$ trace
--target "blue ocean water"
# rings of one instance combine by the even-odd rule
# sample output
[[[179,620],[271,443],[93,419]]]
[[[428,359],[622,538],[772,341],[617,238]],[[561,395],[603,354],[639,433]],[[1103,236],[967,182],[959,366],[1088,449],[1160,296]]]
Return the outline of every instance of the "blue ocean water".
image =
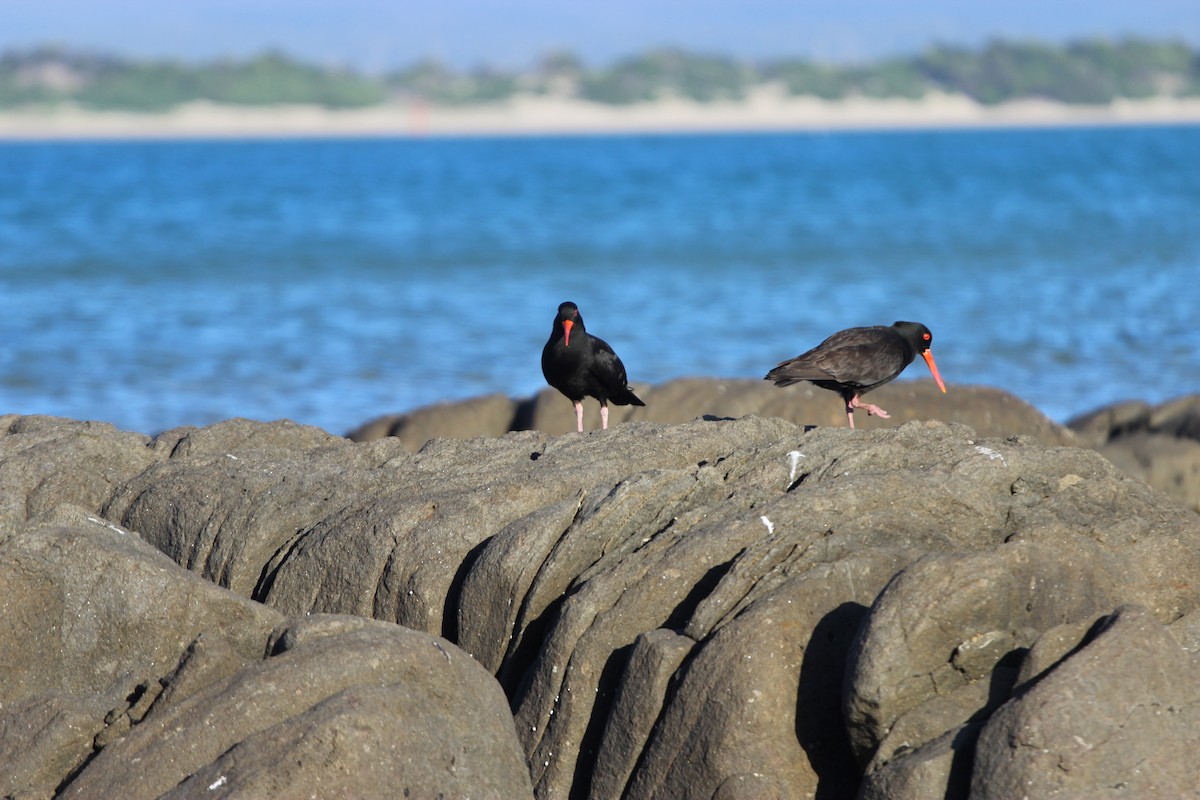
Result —
[[[0,146],[0,411],[99,419],[146,433],[237,416],[292,419],[342,433],[381,414],[493,391],[524,397],[542,388],[539,355],[559,301],[575,300],[592,331],[614,344],[638,384],[687,375],[755,377],[841,328],[910,318],[932,328],[939,367],[948,384],[985,384],[1012,391],[1059,421],[1121,399],[1159,401],[1200,388],[1200,126],[981,131],[443,139],[8,143]],[[916,366],[907,377],[929,380]]]

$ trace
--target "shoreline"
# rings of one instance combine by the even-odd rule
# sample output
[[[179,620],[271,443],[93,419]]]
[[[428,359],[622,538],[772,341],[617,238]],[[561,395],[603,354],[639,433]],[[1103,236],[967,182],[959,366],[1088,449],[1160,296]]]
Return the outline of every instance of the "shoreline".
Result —
[[[677,98],[627,106],[614,106],[558,97],[524,95],[501,103],[458,107],[399,102],[360,109],[339,110],[299,105],[240,107],[193,101],[166,112],[95,111],[69,105],[0,111],[0,142],[141,139],[328,138],[431,138],[448,137],[770,132],[804,132],[1121,126],[1138,125],[1200,125],[1200,98],[1120,99],[1105,105],[1073,105],[1030,98],[987,107],[963,95],[931,94],[917,100],[853,98],[832,101],[811,97],[792,97],[764,86],[743,100],[702,103]]]

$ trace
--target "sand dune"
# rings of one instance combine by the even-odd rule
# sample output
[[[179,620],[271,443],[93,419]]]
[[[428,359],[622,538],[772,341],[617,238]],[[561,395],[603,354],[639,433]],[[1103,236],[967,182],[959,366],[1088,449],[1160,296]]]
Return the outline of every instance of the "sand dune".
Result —
[[[39,139],[306,137],[392,137],[738,131],[798,131],[883,129],[962,128],[1143,124],[1200,124],[1200,98],[1155,98],[1144,100],[1119,100],[1107,105],[1081,106],[1038,100],[1024,100],[986,107],[962,95],[932,94],[918,100],[857,98],[830,102],[812,97],[791,97],[765,86],[741,102],[699,103],[681,98],[627,106],[613,106],[559,97],[523,96],[501,103],[460,107],[435,106],[418,102],[396,103],[356,110],[333,110],[312,106],[235,107],[195,101],[164,113],[93,111],[71,106],[0,111],[0,140]]]

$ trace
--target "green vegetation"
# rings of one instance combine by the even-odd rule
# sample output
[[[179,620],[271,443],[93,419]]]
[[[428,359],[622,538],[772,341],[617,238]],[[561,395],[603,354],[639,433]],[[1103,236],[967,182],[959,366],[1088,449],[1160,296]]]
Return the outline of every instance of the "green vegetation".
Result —
[[[1021,97],[1039,97],[1071,103],[1106,103],[1118,97],[1140,98],[1161,94],[1200,95],[1200,55],[1179,44],[1160,44],[1131,40],[1119,44],[1097,41],[1075,43],[1062,48],[1030,43],[993,42],[979,52],[947,47],[934,48],[916,59],[917,67],[930,82],[975,98],[984,103],[996,103]]]
[[[194,67],[175,61],[138,62],[105,55],[75,53],[58,49],[44,48],[25,53],[10,53],[0,56],[0,106],[71,101],[90,108],[147,111],[165,110],[185,102],[200,100],[229,104],[256,105],[288,103],[321,105],[336,108],[370,106],[387,99],[387,88],[379,81],[345,70],[328,70],[297,61],[271,51],[246,61],[220,61]]]
[[[671,94],[703,102],[721,99],[739,100],[759,79],[754,69],[725,58],[690,54],[674,49],[662,49],[620,61],[610,68],[583,74],[579,82],[579,96],[594,101],[613,104],[624,104],[654,100]]]
[[[932,88],[943,88],[930,83],[913,59],[891,59],[864,66],[836,66],[810,61],[788,61],[768,65],[764,70],[764,76],[781,81],[791,95],[810,95],[831,100],[857,95],[875,98],[892,97],[919,98]]]
[[[519,86],[518,76],[482,69],[466,74],[457,74],[436,60],[424,60],[406,69],[386,76],[379,84],[386,93],[395,93],[398,88],[405,94],[445,105],[456,105],[478,103],[504,99],[518,92]]]
[[[1117,98],[1142,98],[1160,95],[1200,97],[1200,53],[1181,43],[1130,39],[1121,41],[1089,40],[1059,46],[1033,42],[995,41],[977,49],[938,45],[916,55],[848,65],[797,59],[751,64],[728,58],[669,49],[654,50],[593,70],[568,51],[549,54],[530,70],[518,73],[487,69],[457,71],[430,59],[383,75],[371,76],[344,69],[321,68],[272,51],[247,60],[191,65],[176,61],[139,61],[52,47],[0,55],[0,107],[71,102],[90,108],[156,111],[199,100],[238,105],[313,104],[334,108],[366,107],[394,99],[420,99],[430,103],[459,105],[502,100],[519,93],[552,94],[611,104],[626,104],[678,97],[704,102],[741,99],[756,86],[772,82],[791,94],[837,99],[853,96],[917,98],[931,91],[961,93],[988,105],[1020,98],[1043,98],[1069,103],[1105,103]]]

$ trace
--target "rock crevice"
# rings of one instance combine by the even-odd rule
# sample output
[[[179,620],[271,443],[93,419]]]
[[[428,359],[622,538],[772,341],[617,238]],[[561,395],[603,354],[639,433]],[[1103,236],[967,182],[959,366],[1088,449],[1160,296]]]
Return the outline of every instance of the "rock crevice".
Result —
[[[581,797],[1006,797],[1014,786],[1039,786],[1039,796],[1171,792],[1200,782],[1193,760],[1200,594],[1200,516],[1089,451],[1024,436],[989,438],[963,425],[914,421],[889,429],[812,428],[775,417],[714,418],[678,423],[631,421],[582,436],[525,432],[471,439],[436,439],[413,453],[396,438],[357,443],[299,425],[238,420],[148,438],[71,420],[7,417],[0,436],[0,612],[0,797],[194,797],[283,794],[314,786],[325,796]]]

